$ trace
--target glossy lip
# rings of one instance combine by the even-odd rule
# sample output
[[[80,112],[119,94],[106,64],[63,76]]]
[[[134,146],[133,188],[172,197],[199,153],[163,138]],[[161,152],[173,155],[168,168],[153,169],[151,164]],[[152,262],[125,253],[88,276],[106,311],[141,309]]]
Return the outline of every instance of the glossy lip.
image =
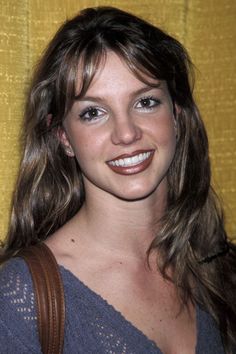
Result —
[[[139,173],[143,171],[147,168],[148,168],[152,161],[154,154],[154,150],[138,150],[136,151],[135,151],[131,154],[124,154],[120,155],[113,159],[106,162],[109,168],[113,171],[118,174],[125,175],[131,175]],[[130,157],[132,157],[141,153],[147,153],[147,151],[151,153],[149,157],[145,160],[141,162],[136,165],[130,166],[114,166],[110,164],[109,163],[109,162]]]

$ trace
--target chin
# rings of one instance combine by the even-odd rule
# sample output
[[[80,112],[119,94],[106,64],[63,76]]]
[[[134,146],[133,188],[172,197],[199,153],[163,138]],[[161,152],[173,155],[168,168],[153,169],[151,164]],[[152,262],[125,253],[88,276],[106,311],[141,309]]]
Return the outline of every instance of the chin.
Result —
[[[157,186],[153,188],[143,189],[145,188],[140,188],[128,189],[130,190],[123,189],[122,193],[112,194],[116,197],[121,200],[132,202],[133,201],[139,201],[144,200],[150,197],[155,195],[157,190]]]
[[[108,194],[118,199],[125,201],[140,201],[152,197],[159,199],[166,195],[167,191],[167,185],[165,176],[156,179],[152,177],[153,178],[147,178],[139,180],[134,180],[134,176],[132,179],[128,178],[118,182],[111,181],[107,180],[107,183],[98,183],[102,181],[100,180],[95,181],[91,179],[84,179],[85,189],[93,195],[96,192]]]

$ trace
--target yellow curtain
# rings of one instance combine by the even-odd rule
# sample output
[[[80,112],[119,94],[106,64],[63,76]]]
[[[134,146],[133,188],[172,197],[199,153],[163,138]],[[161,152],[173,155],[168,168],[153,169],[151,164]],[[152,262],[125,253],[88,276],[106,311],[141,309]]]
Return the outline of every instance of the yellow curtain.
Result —
[[[119,7],[137,14],[168,31],[186,45],[196,66],[196,88],[195,95],[207,127],[209,138],[213,172],[213,183],[222,200],[225,209],[227,229],[230,236],[236,239],[236,121],[235,117],[236,103],[236,2],[231,0],[168,0],[104,0],[41,0],[0,0],[0,19],[1,23],[0,38],[0,167],[0,239],[4,238],[7,228],[11,196],[14,186],[19,160],[20,152],[19,134],[21,130],[21,125],[25,91],[34,65],[43,49],[57,28],[66,18],[70,17],[84,7],[102,5]]]

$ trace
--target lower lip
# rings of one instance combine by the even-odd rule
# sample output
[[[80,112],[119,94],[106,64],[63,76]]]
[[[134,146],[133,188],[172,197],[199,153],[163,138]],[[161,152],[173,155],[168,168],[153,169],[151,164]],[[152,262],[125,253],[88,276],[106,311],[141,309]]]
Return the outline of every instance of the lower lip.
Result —
[[[125,175],[131,175],[139,173],[147,169],[151,163],[154,155],[154,151],[152,151],[149,157],[142,162],[136,165],[132,166],[115,166],[108,164],[107,164],[111,170],[118,174]]]

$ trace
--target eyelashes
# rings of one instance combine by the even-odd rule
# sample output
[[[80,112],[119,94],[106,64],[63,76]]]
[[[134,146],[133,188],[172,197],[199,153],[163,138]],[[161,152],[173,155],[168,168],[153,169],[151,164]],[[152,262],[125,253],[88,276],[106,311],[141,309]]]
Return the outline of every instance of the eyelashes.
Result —
[[[84,122],[91,123],[96,123],[96,122],[106,118],[109,114],[106,109],[105,109],[101,107],[91,105],[82,110],[82,111],[79,115],[80,120]],[[142,97],[137,100],[133,106],[134,109],[140,112],[152,112],[155,108],[161,104],[161,102],[158,98],[151,95],[143,97]]]
[[[153,96],[148,96],[139,99],[136,105],[137,108],[141,109],[145,109],[150,110],[159,105],[162,102],[157,98],[156,98]]]
[[[98,107],[94,106],[90,106],[86,108],[79,114],[80,119],[83,121],[87,121],[89,122],[94,121],[99,119],[107,113],[102,109]]]

